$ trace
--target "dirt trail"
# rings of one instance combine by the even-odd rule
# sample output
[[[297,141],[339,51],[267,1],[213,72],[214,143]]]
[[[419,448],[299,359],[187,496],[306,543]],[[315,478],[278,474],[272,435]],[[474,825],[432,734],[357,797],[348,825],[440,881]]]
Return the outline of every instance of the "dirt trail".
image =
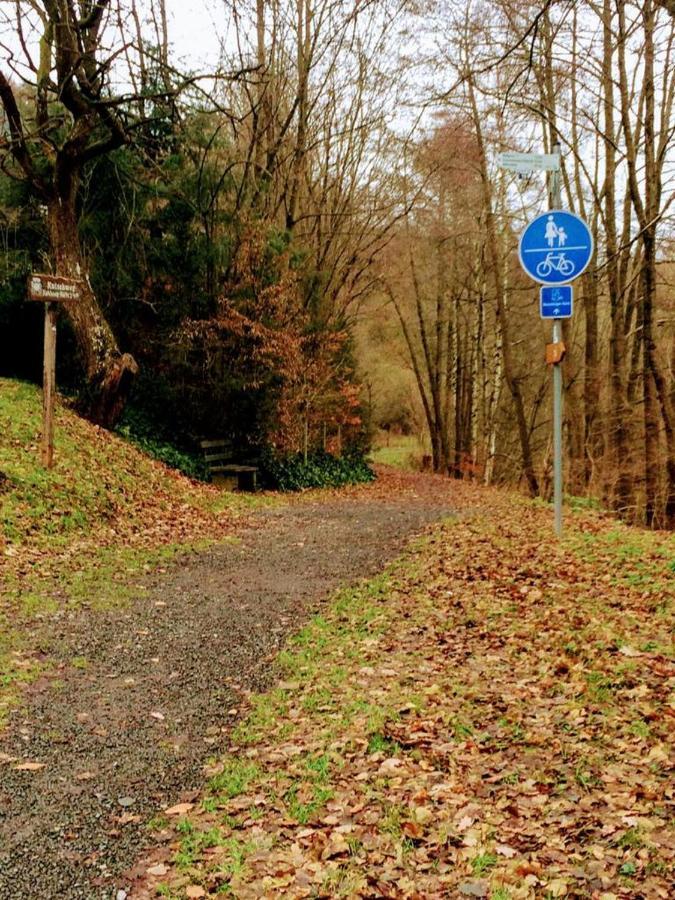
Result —
[[[240,539],[191,557],[150,583],[150,591],[129,608],[98,614],[88,612],[61,621],[55,658],[67,664],[57,683],[46,679],[34,687],[23,709],[16,711],[0,744],[0,754],[45,765],[39,770],[17,771],[14,764],[0,764],[0,900],[40,900],[114,897],[125,888],[120,876],[149,841],[145,823],[156,812],[189,796],[203,781],[202,765],[224,745],[227,730],[237,718],[238,691],[265,688],[269,678],[269,662],[290,632],[296,631],[319,602],[340,585],[377,573],[414,534],[451,511],[447,480],[419,476],[400,480],[401,491],[372,490],[258,513]]]

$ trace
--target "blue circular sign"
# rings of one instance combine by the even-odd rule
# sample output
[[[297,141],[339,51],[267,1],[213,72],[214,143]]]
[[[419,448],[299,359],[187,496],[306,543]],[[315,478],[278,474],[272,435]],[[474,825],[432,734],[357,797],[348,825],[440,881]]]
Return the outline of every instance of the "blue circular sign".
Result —
[[[594,245],[592,235],[586,223],[578,216],[571,212],[560,210],[550,210],[531,221],[521,235],[519,246],[519,256],[523,269],[536,281],[546,285],[556,285],[568,283],[583,273],[588,266],[593,254]]]

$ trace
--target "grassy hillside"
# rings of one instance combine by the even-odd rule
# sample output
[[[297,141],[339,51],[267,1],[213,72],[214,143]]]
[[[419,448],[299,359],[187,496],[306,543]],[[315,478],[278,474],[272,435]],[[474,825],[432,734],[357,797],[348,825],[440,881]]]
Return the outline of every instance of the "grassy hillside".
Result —
[[[60,403],[56,413],[55,468],[47,472],[40,463],[41,394],[34,385],[0,378],[0,715],[20,682],[31,678],[39,669],[35,647],[45,645],[38,633],[42,623],[59,610],[83,604],[94,607],[123,602],[134,592],[142,591],[137,576],[178,552],[231,534],[237,519],[253,503],[265,502],[258,498],[240,497],[194,482],[148,457],[124,440],[86,422]]]
[[[194,484],[166,467],[151,460],[123,440],[86,422],[61,405],[56,412],[55,469],[47,471],[40,464],[41,399],[39,390],[26,383],[0,379],[0,545],[5,549],[26,546],[51,548],[62,546],[76,536],[85,536],[101,530],[114,534],[151,530],[158,513],[164,518],[173,514],[197,516],[206,527],[222,494]]]

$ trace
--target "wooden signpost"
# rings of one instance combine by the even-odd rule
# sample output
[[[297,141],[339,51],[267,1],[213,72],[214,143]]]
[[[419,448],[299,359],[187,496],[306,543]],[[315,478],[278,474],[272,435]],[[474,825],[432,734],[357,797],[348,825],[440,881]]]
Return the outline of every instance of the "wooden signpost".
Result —
[[[43,423],[41,449],[42,463],[47,468],[52,468],[54,457],[54,419],[56,340],[57,302],[76,302],[80,300],[82,291],[82,282],[76,279],[44,274],[32,274],[28,279],[28,299],[32,301],[43,302],[45,307],[43,380]]]

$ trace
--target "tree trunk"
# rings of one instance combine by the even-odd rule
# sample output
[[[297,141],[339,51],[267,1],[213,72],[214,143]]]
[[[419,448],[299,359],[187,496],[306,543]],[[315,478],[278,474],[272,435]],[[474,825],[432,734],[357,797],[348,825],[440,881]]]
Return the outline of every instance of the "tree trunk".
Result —
[[[298,86],[297,91],[297,128],[291,175],[289,194],[286,211],[286,228],[291,232],[295,226],[300,192],[306,172],[306,165],[309,89],[309,75],[311,59],[311,23],[312,19],[311,0],[296,0],[296,13],[297,17],[296,34],[297,45],[296,58]]]
[[[539,486],[535,471],[529,432],[525,411],[525,405],[519,377],[515,372],[505,299],[505,274],[506,264],[499,250],[499,239],[493,206],[492,188],[488,171],[484,136],[472,79],[468,78],[467,83],[475,133],[479,151],[480,173],[488,249],[491,259],[496,299],[496,313],[502,340],[502,357],[504,377],[512,399],[520,443],[523,470],[530,494],[535,498],[539,493]]]
[[[267,52],[265,34],[265,0],[256,0],[256,58],[258,70],[256,77],[256,95],[253,107],[253,138],[255,150],[256,178],[260,181],[264,180],[266,171],[265,163],[269,149],[269,128],[270,124],[269,111],[270,104],[268,79],[266,70],[267,66]]]
[[[602,454],[602,439],[599,427],[600,416],[599,411],[600,385],[598,358],[598,288],[596,271],[594,270],[584,277],[583,307],[585,322],[584,369],[584,487],[588,490],[594,475],[594,463]]]
[[[472,351],[470,389],[471,393],[470,404],[471,411],[470,424],[470,449],[472,468],[474,475],[477,473],[479,464],[479,440],[480,390],[480,369],[484,327],[484,308],[485,296],[484,281],[482,281],[481,288],[478,297],[478,302],[472,337]],[[485,407],[483,403],[482,412],[485,415]]]
[[[604,184],[607,272],[611,320],[609,372],[610,392],[610,413],[608,419],[607,445],[612,451],[613,473],[612,501],[614,510],[625,516],[631,506],[632,490],[632,477],[627,467],[628,455],[627,425],[628,414],[623,374],[623,362],[625,354],[624,309],[624,284],[619,267],[619,245],[616,227],[616,155],[614,50],[615,42],[612,25],[613,17],[613,5],[611,0],[603,0],[603,104],[604,118],[605,180]],[[624,78],[619,91],[622,112],[629,103]],[[621,67],[623,47],[619,41],[619,63]]]
[[[91,286],[81,250],[77,224],[76,201],[76,184],[71,182],[63,197],[54,198],[48,205],[48,222],[51,247],[56,275],[81,279],[84,286],[80,302],[64,304],[66,314],[73,329],[81,356],[87,381],[87,389],[81,401],[81,411],[91,421],[107,428],[114,428],[123,411],[133,379],[139,367],[131,354],[121,353],[111,329],[102,313]]]

